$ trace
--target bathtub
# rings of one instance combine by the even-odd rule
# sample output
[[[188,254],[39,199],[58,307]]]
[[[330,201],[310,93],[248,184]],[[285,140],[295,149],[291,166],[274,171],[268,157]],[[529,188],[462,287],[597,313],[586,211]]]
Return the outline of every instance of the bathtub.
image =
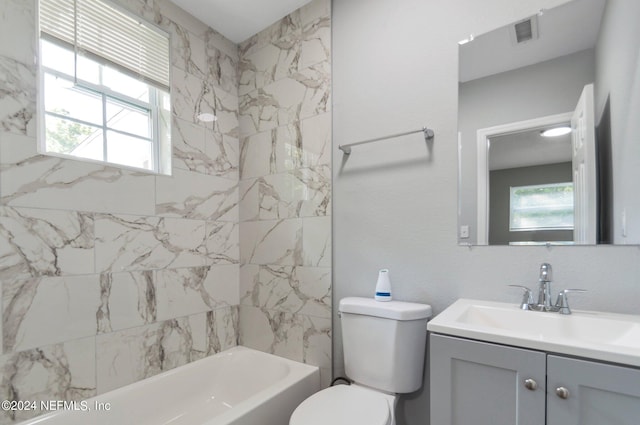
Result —
[[[76,405],[74,410],[60,410],[20,423],[20,425],[274,425],[286,425],[293,410],[306,398],[320,389],[319,368],[239,346],[121,388],[94,397]]]

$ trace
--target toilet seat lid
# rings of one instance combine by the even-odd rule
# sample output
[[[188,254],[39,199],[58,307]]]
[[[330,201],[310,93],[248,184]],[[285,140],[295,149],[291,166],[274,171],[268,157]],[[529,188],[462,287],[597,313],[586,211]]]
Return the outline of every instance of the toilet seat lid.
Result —
[[[301,403],[292,414],[289,425],[390,425],[390,409],[387,399],[383,396],[372,391],[361,389],[355,386],[337,385],[318,392]]]

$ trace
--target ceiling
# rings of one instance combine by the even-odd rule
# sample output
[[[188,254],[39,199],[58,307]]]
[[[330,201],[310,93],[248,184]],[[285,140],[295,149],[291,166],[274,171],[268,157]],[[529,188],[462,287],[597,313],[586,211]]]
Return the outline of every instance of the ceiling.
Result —
[[[290,13],[310,2],[312,0],[170,0],[174,3],[216,30],[235,43],[240,43],[274,23]]]
[[[572,161],[572,155],[571,134],[555,137],[541,137],[541,132],[546,129],[562,126],[561,123],[532,129],[516,133],[490,137],[490,155],[489,170],[497,170],[542,165]]]
[[[460,67],[459,82],[465,82],[530,65],[594,47],[598,34],[606,0],[582,0],[573,1],[561,6],[542,11],[538,18],[539,38],[522,44],[515,44],[510,33],[512,24],[476,37],[470,42],[460,46]]]

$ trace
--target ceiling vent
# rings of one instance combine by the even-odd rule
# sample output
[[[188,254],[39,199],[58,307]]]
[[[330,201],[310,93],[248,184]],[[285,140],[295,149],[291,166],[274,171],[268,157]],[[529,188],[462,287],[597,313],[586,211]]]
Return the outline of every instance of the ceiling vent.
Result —
[[[537,14],[527,19],[520,21],[511,26],[511,34],[512,42],[516,45],[526,43],[530,41],[538,39],[538,20]]]

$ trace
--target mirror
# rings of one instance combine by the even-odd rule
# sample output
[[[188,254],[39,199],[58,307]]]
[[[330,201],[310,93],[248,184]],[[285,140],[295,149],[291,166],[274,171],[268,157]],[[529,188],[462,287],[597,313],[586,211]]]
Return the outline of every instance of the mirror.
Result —
[[[477,37],[459,42],[459,243],[475,245],[588,244],[640,244],[640,118],[640,31],[640,3],[636,0],[574,0]],[[546,130],[558,131],[562,126],[568,133],[553,137],[543,137]]]

